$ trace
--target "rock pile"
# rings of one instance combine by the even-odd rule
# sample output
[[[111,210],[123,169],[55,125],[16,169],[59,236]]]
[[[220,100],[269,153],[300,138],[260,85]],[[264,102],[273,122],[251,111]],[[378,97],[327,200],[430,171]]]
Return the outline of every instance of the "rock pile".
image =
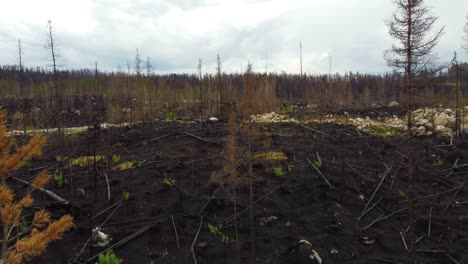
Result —
[[[259,114],[250,116],[252,122],[263,123],[299,123],[296,119],[283,115],[275,113],[276,112],[270,112],[272,113]]]
[[[412,130],[413,135],[419,137],[436,135],[437,136],[447,136],[449,137],[453,136],[456,125],[456,121],[455,110],[448,108],[445,109],[441,108],[429,108],[419,108],[413,112],[413,122],[414,126]],[[407,130],[407,116],[400,118],[394,116],[390,118],[385,118],[382,120],[373,120],[368,117],[364,118],[348,118],[352,125],[356,126],[359,131],[366,132],[370,132],[373,127],[378,126],[392,128],[401,130],[402,132]]]
[[[413,129],[413,134],[417,136],[429,136],[434,135],[449,136],[453,136],[454,130],[456,130],[456,118],[455,111],[449,108],[444,109],[440,108],[429,108],[420,108],[413,112],[413,118],[415,126]]]

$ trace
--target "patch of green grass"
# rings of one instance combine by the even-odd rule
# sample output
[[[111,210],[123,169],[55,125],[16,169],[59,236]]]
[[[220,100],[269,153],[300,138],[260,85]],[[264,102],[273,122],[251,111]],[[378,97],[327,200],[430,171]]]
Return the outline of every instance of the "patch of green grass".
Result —
[[[398,128],[389,126],[381,125],[374,125],[370,126],[370,134],[375,136],[386,137],[393,137],[397,136],[401,134],[401,130]]]
[[[133,161],[127,161],[122,163],[118,165],[113,167],[112,170],[117,171],[122,171],[134,168],[135,167],[139,167],[143,164],[142,163],[141,161],[131,160]]]
[[[94,156],[81,156],[83,157],[79,157],[71,159],[70,164],[70,166],[76,166],[85,167],[92,166],[94,163]],[[96,158],[96,162],[99,162],[105,159],[105,156],[99,155],[97,155]]]

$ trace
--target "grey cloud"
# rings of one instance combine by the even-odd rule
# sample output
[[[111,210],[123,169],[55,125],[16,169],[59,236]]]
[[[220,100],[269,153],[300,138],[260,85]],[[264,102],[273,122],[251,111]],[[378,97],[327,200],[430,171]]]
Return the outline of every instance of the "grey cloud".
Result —
[[[205,71],[214,72],[217,52],[222,58],[224,71],[237,71],[250,60],[258,71],[263,71],[267,52],[270,70],[298,72],[299,67],[299,41],[303,42],[304,69],[310,72],[328,72],[328,55],[333,56],[333,71],[381,72],[389,70],[382,56],[384,50],[390,48],[393,40],[389,38],[384,20],[390,18],[393,8],[391,1],[360,0],[346,1],[341,0],[311,1],[295,0],[296,7],[249,24],[245,22],[244,12],[257,10],[229,10],[222,6],[227,1],[217,0],[162,0],[158,1],[144,0],[101,0],[90,2],[90,20],[86,30],[76,30],[58,27],[55,32],[64,64],[70,68],[93,67],[95,60],[103,70],[116,70],[118,65],[125,69],[127,60],[133,65],[135,49],[139,48],[142,58],[149,56],[158,72],[194,72],[199,58],[203,59]],[[17,38],[23,39],[27,65],[46,65],[48,56],[44,48],[47,21],[25,22],[18,20],[0,24],[0,49],[7,51],[0,56],[0,64],[11,64],[16,62],[15,53]],[[440,17],[439,25],[447,24],[447,33],[436,50],[441,58],[450,57],[454,50],[460,50],[463,29],[468,3],[461,0],[453,0],[452,6],[441,0],[427,1],[434,7],[433,12]],[[244,4],[241,8],[259,8],[268,7],[268,3],[279,3],[275,0],[238,0]],[[260,15],[271,10],[258,10]],[[464,52],[460,57],[466,61],[467,56]],[[229,20],[235,15],[239,22]],[[216,14],[217,10],[231,13]],[[201,25],[208,28],[196,28]]]

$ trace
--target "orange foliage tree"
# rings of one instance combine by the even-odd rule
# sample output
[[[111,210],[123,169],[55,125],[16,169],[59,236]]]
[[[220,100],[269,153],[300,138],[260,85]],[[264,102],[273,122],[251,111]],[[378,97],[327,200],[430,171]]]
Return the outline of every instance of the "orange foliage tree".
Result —
[[[73,227],[73,218],[69,215],[62,216],[59,220],[53,221],[49,212],[43,209],[35,212],[33,217],[29,222],[25,223],[22,215],[23,210],[32,206],[33,200],[31,195],[33,191],[44,186],[49,182],[51,177],[44,171],[39,173],[32,181],[29,188],[24,196],[20,199],[16,199],[13,190],[8,187],[6,183],[7,174],[13,172],[22,166],[32,158],[41,154],[41,150],[47,140],[42,136],[34,136],[27,143],[13,151],[15,144],[15,140],[7,136],[6,119],[6,113],[0,109],[0,225],[2,228],[2,247],[0,263],[9,264],[19,264],[32,257],[40,255],[44,252],[48,244],[53,241],[61,239],[62,235]]]

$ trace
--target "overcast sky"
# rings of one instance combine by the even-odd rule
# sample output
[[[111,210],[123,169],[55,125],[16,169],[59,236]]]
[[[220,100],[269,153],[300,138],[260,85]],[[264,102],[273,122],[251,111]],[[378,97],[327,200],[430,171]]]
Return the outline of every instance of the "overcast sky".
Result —
[[[299,72],[299,42],[302,41],[304,70],[308,73],[328,73],[328,55],[333,57],[333,72],[384,72],[389,70],[383,57],[384,50],[390,48],[393,40],[388,36],[385,21],[390,18],[394,8],[391,0],[94,0],[0,0],[0,64],[15,64],[17,60],[17,40],[21,39],[24,46],[24,61],[27,66],[44,66],[48,64],[48,53],[44,47],[46,40],[47,20],[52,19],[63,68],[93,68],[96,60],[100,68],[108,71],[117,70],[119,66],[126,71],[127,60],[133,68],[135,51],[138,47],[142,58],[150,57],[156,73],[181,72],[195,72],[200,57],[203,62],[205,71],[214,72],[217,52],[221,56],[224,72],[239,71],[251,61],[256,71],[264,71],[266,54],[270,71]],[[426,0],[427,5],[431,6],[434,14],[440,17],[437,26],[446,26],[446,32],[435,51],[442,60],[449,60],[455,50],[459,52],[461,60],[468,61],[468,55],[460,49],[468,7],[468,0]]]

